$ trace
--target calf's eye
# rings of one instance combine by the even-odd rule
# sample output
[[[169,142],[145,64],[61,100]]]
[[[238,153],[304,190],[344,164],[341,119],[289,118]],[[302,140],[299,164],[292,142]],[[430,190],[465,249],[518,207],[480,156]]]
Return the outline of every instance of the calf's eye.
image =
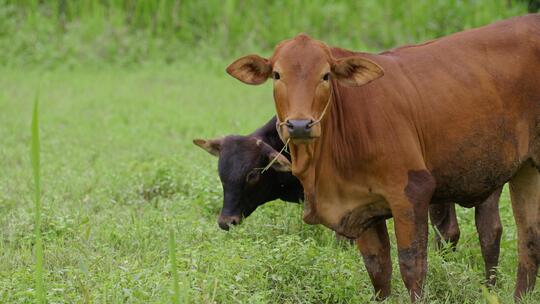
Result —
[[[253,170],[247,174],[246,178],[246,182],[249,184],[255,184],[259,179],[260,174],[257,170]]]
[[[328,81],[330,76],[330,73],[325,73],[322,79],[325,81]]]
[[[280,78],[280,74],[278,72],[274,71],[273,74],[273,79],[275,80],[279,80]]]

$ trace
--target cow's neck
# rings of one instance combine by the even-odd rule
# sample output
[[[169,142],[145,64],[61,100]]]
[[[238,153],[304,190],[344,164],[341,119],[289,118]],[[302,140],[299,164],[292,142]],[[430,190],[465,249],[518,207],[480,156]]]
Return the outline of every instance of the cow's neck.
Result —
[[[378,152],[376,136],[378,132],[373,128],[384,128],[384,126],[370,124],[373,118],[369,115],[379,116],[380,109],[375,107],[361,107],[357,104],[347,104],[346,96],[337,83],[333,82],[330,105],[325,116],[321,122],[322,136],[310,145],[291,145],[291,152],[293,159],[293,173],[302,183],[305,195],[304,220],[307,223],[317,224],[321,223],[317,214],[317,191],[323,183],[327,187],[342,187],[336,180],[350,180],[353,176],[357,177],[362,174],[363,166],[368,166],[370,157]],[[364,95],[357,90],[364,90],[364,88],[357,88],[355,93],[355,97]],[[366,92],[366,98],[373,92]],[[355,98],[354,102],[360,102]]]
[[[333,88],[329,103],[329,107],[321,121],[322,137],[309,144],[290,144],[290,151],[293,160],[292,165],[292,172],[302,183],[304,190],[304,211],[303,218],[306,223],[313,224],[320,224],[321,222],[317,214],[316,204],[317,194],[317,182],[321,174],[321,154],[334,153],[333,141],[342,139],[345,135],[343,123],[343,110],[339,93],[335,82],[333,82]],[[335,158],[330,154],[326,160]]]
[[[318,155],[314,154],[316,152],[320,152],[318,148],[319,144],[317,143],[307,145],[303,144],[291,144],[289,148],[292,159],[292,173],[301,181],[304,191],[304,213],[303,218],[306,223],[313,224],[319,224],[320,222],[318,218],[315,206],[316,192],[316,170]]]

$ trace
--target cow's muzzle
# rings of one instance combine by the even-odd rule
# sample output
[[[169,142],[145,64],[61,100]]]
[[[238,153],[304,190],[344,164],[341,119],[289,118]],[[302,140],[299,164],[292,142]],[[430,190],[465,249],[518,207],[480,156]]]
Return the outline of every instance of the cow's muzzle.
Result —
[[[307,119],[301,119],[295,120],[291,119],[286,121],[287,128],[289,135],[290,139],[309,139],[313,137],[312,134],[312,126],[313,120]]]
[[[225,215],[221,214],[218,219],[218,224],[220,228],[228,232],[230,225],[237,225],[241,223],[242,219],[243,218],[239,215]]]

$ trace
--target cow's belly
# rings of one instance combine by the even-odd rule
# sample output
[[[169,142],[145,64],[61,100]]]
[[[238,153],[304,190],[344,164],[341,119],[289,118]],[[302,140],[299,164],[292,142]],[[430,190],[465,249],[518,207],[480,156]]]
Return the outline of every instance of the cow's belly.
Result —
[[[477,168],[468,171],[454,170],[450,172],[434,171],[433,174],[436,180],[437,185],[432,198],[432,203],[445,203],[452,202],[457,203],[465,207],[473,207],[484,201],[497,189],[506,183],[511,177],[517,168],[513,166],[501,168],[497,167],[477,169]]]
[[[454,202],[464,206],[471,207],[483,201],[494,191],[503,185],[512,177],[526,157],[526,153],[520,152],[519,139],[511,132],[499,129],[483,134],[474,134],[459,141],[448,144],[446,149],[439,150],[438,154],[431,164],[430,170],[436,181],[436,188],[433,195],[432,203]]]

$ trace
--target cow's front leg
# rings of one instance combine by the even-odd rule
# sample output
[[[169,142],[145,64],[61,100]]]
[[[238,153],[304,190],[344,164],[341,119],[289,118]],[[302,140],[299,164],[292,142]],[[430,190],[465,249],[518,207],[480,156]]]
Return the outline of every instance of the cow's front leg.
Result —
[[[395,194],[387,196],[387,199],[393,215],[398,248],[398,255],[401,275],[406,287],[410,293],[411,301],[414,302],[422,296],[422,289],[427,270],[427,248],[428,226],[428,208],[435,186],[435,180],[427,170],[421,170],[417,171],[409,171],[408,178],[405,188]]]
[[[388,233],[385,220],[384,219],[377,222],[363,232],[356,240],[357,245],[362,255],[367,272],[374,287],[377,300],[382,300],[389,296],[391,289],[391,280],[392,266],[390,252],[390,246]]]

